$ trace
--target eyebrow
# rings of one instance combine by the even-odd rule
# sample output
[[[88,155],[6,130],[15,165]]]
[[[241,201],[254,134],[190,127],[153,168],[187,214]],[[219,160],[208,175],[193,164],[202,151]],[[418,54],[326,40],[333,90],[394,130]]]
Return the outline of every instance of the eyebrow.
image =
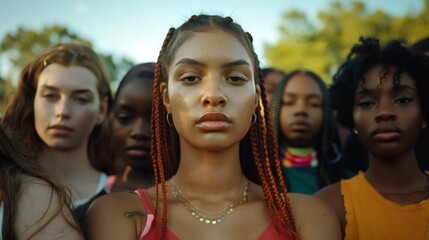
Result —
[[[207,66],[206,64],[193,59],[185,58],[183,58],[176,63],[175,66],[183,64],[190,65],[195,65],[207,68]],[[239,60],[238,60],[223,64],[220,66],[223,68],[236,66],[245,65],[249,66],[250,64],[246,61],[242,59],[241,59]]]
[[[249,66],[250,64],[246,61],[242,59],[238,60],[231,62],[221,65],[222,68],[231,67],[236,66],[245,65]]]
[[[392,91],[395,92],[399,92],[405,90],[415,90],[416,88],[412,86],[404,84],[400,84],[398,85],[394,85]],[[373,95],[378,91],[378,87],[377,89],[370,89],[362,87],[356,94],[357,95]]]
[[[205,67],[206,69],[207,65],[201,62],[191,59],[187,58],[184,58],[180,60],[175,64],[175,66],[184,64],[185,65],[195,65],[203,67]]]
[[[73,93],[80,94],[88,93],[93,94],[93,92],[91,90],[87,89],[76,89],[78,90],[74,90]],[[46,89],[53,90],[57,91],[60,90],[60,89],[54,86],[46,85],[42,85],[41,88]]]
[[[120,110],[131,111],[135,109],[131,107],[130,104],[117,103],[114,107],[114,109],[118,110],[118,111]]]
[[[314,93],[310,93],[312,94],[306,94],[307,96],[305,97],[310,98],[321,98],[322,100],[323,96],[322,95]],[[295,96],[298,94],[294,93],[285,92],[283,95],[284,96]]]

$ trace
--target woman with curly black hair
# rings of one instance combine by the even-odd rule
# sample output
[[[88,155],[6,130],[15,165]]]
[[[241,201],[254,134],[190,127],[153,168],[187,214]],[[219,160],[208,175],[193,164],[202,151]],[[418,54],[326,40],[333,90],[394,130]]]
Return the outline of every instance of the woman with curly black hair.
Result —
[[[356,134],[369,152],[369,165],[365,172],[360,172],[354,177],[329,186],[316,194],[335,210],[340,221],[345,239],[428,239],[429,231],[427,226],[429,217],[429,176],[419,166],[415,152],[415,146],[421,134],[426,130],[429,117],[429,58],[413,53],[402,40],[394,40],[382,47],[376,38],[361,38],[359,44],[354,45],[347,59],[334,76],[334,82],[330,89],[333,104],[338,113],[338,121]]]

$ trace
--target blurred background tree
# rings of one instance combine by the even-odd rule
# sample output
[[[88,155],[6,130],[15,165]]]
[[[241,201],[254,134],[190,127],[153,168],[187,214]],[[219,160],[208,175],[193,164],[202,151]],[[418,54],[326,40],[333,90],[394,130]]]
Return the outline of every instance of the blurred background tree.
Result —
[[[429,36],[429,0],[425,0],[425,7],[419,12],[403,16],[393,15],[381,10],[369,11],[363,2],[351,0],[347,1],[333,0],[327,9],[320,10],[317,15],[317,19],[311,19],[305,13],[291,9],[285,12],[281,17],[281,23],[279,27],[280,38],[275,42],[264,46],[264,56],[267,65],[281,69],[287,72],[301,67],[310,69],[321,75],[326,82],[331,82],[331,77],[341,62],[345,60],[347,53],[360,36],[374,36],[379,38],[383,43],[393,38],[401,37],[407,39],[411,43]],[[0,38],[0,60],[2,65],[7,65],[8,72],[0,72],[0,112],[4,111],[5,99],[14,89],[20,72],[23,67],[50,46],[60,42],[80,41],[92,46],[91,41],[85,39],[63,26],[51,25],[39,30],[20,27]],[[101,52],[96,49],[95,50],[102,58],[111,77],[113,89],[128,69],[134,64],[132,60],[113,54]]]
[[[7,96],[14,91],[19,76],[19,72],[30,62],[35,59],[38,55],[42,53],[49,47],[61,42],[69,42],[76,41],[81,42],[91,47],[93,46],[90,41],[79,36],[65,27],[57,25],[49,25],[38,31],[31,29],[20,27],[15,31],[7,34],[1,41],[0,46],[0,56],[11,64],[9,73],[1,73],[3,74],[0,78],[0,112],[3,112]],[[120,80],[127,70],[134,65],[133,61],[124,57],[117,56],[107,53],[100,52],[94,49],[104,61],[106,69],[110,76],[112,81]]]
[[[424,38],[429,37],[429,0],[425,0],[425,7],[420,12],[413,16],[394,16],[387,13],[382,10],[373,11],[373,12],[368,11],[364,3],[359,1],[332,1],[328,10],[319,11],[317,16],[318,22],[311,22],[304,12],[293,10],[287,11],[283,14],[281,25],[279,26],[280,38],[276,43],[270,44],[265,44],[264,49],[265,57],[269,66],[273,66],[288,72],[297,68],[307,68],[314,71],[319,74],[327,83],[331,83],[331,77],[335,72],[338,67],[345,59],[350,49],[358,40],[360,36],[373,36],[379,38],[382,44],[393,38],[405,38],[410,44]]]

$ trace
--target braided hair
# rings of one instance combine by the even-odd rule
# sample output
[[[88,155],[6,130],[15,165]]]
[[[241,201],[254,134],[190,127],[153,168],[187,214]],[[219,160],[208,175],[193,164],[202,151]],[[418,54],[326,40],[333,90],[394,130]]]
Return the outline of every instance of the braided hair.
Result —
[[[171,27],[164,41],[156,64],[155,71],[151,125],[152,135],[151,151],[156,188],[156,209],[158,209],[159,187],[161,187],[162,207],[162,229],[165,234],[167,217],[167,197],[166,180],[172,177],[178,169],[180,152],[178,134],[174,127],[168,124],[167,111],[162,101],[162,94],[160,90],[161,83],[168,85],[167,69],[177,48],[186,41],[192,32],[203,31],[211,29],[218,29],[230,33],[240,41],[252,59],[254,66],[255,83],[261,88],[261,104],[257,107],[255,124],[252,124],[246,136],[240,143],[240,162],[244,175],[252,181],[259,183],[262,187],[265,197],[269,213],[272,218],[277,218],[282,226],[276,226],[277,230],[288,229],[281,235],[288,236],[296,236],[296,231],[290,203],[286,193],[286,187],[282,179],[277,150],[277,144],[269,115],[268,105],[262,81],[262,72],[259,66],[259,61],[252,44],[253,39],[250,33],[244,31],[239,24],[233,22],[232,17],[223,17],[215,15],[194,15],[176,29]]]

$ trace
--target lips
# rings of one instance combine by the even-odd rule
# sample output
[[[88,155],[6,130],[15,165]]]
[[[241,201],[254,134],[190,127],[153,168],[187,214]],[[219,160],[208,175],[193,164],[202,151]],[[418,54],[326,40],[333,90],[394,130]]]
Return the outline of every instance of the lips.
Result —
[[[64,136],[68,135],[74,131],[73,129],[65,125],[64,125],[54,124],[56,125],[49,126],[48,129],[54,136]]]
[[[150,154],[150,148],[143,146],[139,146],[135,145],[137,146],[133,146],[126,148],[126,153],[129,157],[134,158],[145,158],[149,156]]]
[[[311,128],[310,124],[306,123],[308,122],[302,121],[296,121],[298,122],[294,122],[290,124],[289,125],[290,129],[293,131],[307,131]]]
[[[373,138],[377,141],[385,142],[394,141],[398,139],[402,135],[402,131],[399,129],[398,128],[389,126],[390,127],[380,127],[373,131],[372,134]]]
[[[211,113],[206,113],[199,117],[199,118],[196,123],[196,126],[206,131],[216,131],[223,130],[230,126],[232,122],[230,118],[230,117],[223,113],[215,112],[217,113],[209,112]]]

